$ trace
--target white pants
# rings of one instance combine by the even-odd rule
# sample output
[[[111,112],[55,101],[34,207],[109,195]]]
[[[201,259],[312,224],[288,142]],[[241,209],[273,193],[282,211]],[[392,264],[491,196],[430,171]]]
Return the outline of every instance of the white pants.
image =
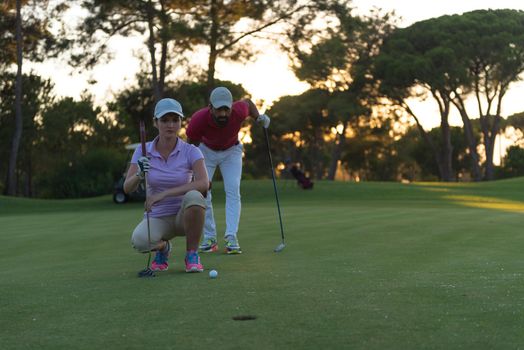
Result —
[[[211,181],[217,167],[219,167],[221,172],[224,184],[225,198],[226,227],[224,237],[230,236],[237,237],[241,208],[240,184],[242,171],[242,163],[243,147],[240,143],[222,151],[216,151],[209,148],[202,143],[198,146],[203,153],[208,174]],[[212,204],[212,191],[209,191],[206,200],[206,211],[204,231],[204,239],[214,238],[215,240],[217,236]]]

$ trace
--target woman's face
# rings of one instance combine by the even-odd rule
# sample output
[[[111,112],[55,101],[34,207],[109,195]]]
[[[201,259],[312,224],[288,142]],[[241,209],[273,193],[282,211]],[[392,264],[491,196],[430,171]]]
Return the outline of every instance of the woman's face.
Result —
[[[179,131],[181,127],[181,118],[178,114],[174,113],[167,113],[159,119],[155,119],[155,125],[159,131],[159,135],[172,136],[177,136]]]

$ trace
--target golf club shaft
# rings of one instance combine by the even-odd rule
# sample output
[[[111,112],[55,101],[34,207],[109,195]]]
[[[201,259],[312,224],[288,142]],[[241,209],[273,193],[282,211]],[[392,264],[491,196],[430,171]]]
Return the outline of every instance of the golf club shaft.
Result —
[[[282,220],[279,202],[279,198],[276,184],[276,180],[274,170],[271,153],[270,148],[268,132],[267,133],[267,128],[263,128],[268,152],[268,156],[270,164],[274,191],[277,205],[279,220],[281,233],[282,243],[284,243],[284,234]]]
[[[146,208],[147,234],[148,232],[148,246],[149,250],[148,255],[148,259],[147,263],[146,268],[149,268],[150,267],[151,259],[151,241],[150,226],[149,213]],[[145,174],[144,178],[144,182],[146,197],[146,202],[147,200],[147,174]]]
[[[146,140],[146,135],[145,124],[143,120],[140,120],[140,138],[141,144],[142,156],[147,156],[146,143],[145,138]],[[148,249],[149,247],[148,259],[146,269],[150,268],[151,258],[151,249],[150,226],[149,213],[146,207],[147,234],[148,232]],[[145,172],[144,177],[145,197],[147,202],[148,194],[147,174]]]

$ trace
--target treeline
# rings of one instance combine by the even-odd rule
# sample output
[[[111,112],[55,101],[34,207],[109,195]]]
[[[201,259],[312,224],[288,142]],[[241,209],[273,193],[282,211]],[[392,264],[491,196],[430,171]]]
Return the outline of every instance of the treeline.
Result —
[[[524,122],[523,113],[502,119],[502,103],[511,84],[519,80],[524,67],[524,12],[509,10],[489,10],[442,17],[416,23],[407,28],[397,28],[395,15],[378,11],[366,16],[355,16],[350,1],[154,1],[87,0],[83,1],[9,1],[0,6],[0,40],[6,49],[0,56],[1,79],[0,94],[0,190],[5,194],[49,198],[81,197],[109,193],[114,182],[124,171],[128,156],[124,146],[138,141],[138,120],[146,119],[150,139],[154,133],[150,117],[155,101],[166,95],[182,101],[187,116],[206,104],[210,88],[219,84],[228,85],[237,99],[250,95],[242,86],[215,80],[215,66],[218,60],[243,61],[259,54],[252,38],[277,41],[291,59],[296,77],[311,84],[311,89],[298,96],[284,96],[267,111],[272,118],[270,131],[274,157],[284,177],[284,163],[297,163],[314,179],[378,180],[391,181],[409,180],[474,181],[524,175],[524,151],[521,147]],[[57,56],[78,69],[87,69],[112,59],[108,41],[115,36],[138,37],[144,41],[143,68],[137,75],[135,86],[119,92],[103,106],[96,106],[88,93],[73,99],[54,96],[52,81],[21,70],[24,60],[36,62]],[[245,177],[269,177],[264,139],[258,127],[250,130],[252,142],[246,145]],[[415,97],[432,99],[438,105],[440,126],[426,131],[409,105]],[[515,139],[499,168],[493,163],[495,138],[503,133]],[[64,17],[71,6],[83,9],[86,14],[72,27]],[[199,67],[191,61],[192,55],[204,49],[208,54],[207,66]],[[463,127],[451,127],[447,119],[454,108],[463,120]],[[466,99],[476,99],[476,108],[466,107]],[[268,72],[268,79],[279,80]]]

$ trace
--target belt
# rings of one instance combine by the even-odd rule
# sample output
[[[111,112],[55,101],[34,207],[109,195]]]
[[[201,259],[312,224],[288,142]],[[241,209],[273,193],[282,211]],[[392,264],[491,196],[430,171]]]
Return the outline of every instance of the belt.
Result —
[[[239,143],[238,139],[233,145],[226,148],[218,148],[212,147],[204,143],[205,146],[212,150],[217,151],[224,151],[229,149],[230,148],[239,144]]]

